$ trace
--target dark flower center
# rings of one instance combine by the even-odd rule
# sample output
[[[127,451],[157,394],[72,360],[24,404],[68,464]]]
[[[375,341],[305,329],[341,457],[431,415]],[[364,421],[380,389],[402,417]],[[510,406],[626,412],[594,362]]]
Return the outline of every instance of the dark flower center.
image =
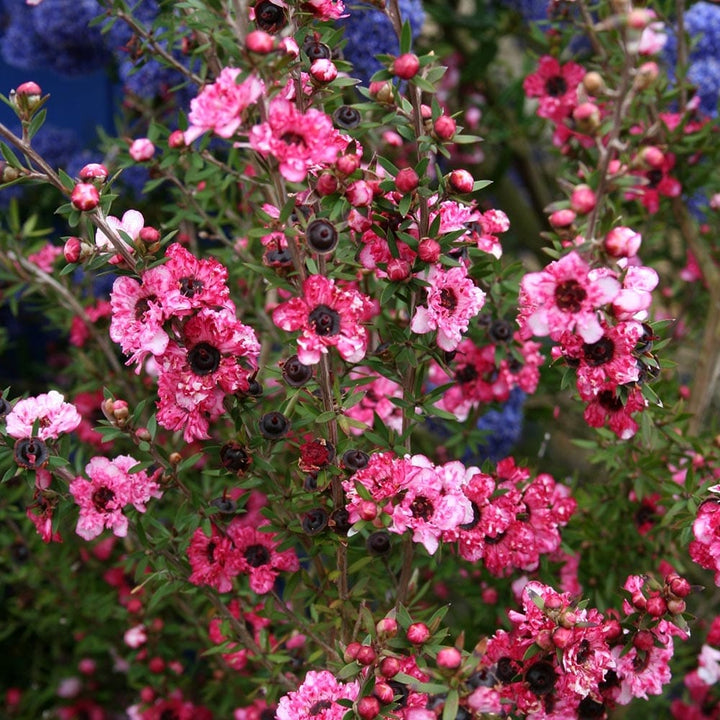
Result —
[[[19,466],[28,469],[37,469],[43,467],[47,462],[49,458],[49,451],[44,441],[39,438],[32,437],[19,439],[14,443],[14,459]]]
[[[246,449],[237,443],[227,443],[221,447],[220,454],[220,461],[224,468],[230,471],[240,473],[244,472],[249,466],[251,462],[251,458]]]
[[[662,170],[658,169],[652,169],[646,173],[646,177],[650,188],[656,188],[662,180],[664,175]]]
[[[115,492],[107,487],[103,486],[94,491],[92,495],[92,501],[95,508],[98,512],[102,512],[106,511],[108,503],[112,501],[115,497]]]
[[[455,381],[461,384],[469,383],[478,378],[478,374],[477,370],[474,365],[467,365],[459,369],[458,369],[455,375]]]
[[[413,517],[427,521],[432,515],[434,511],[433,505],[429,499],[424,496],[417,496],[413,501],[410,506]]]
[[[581,701],[578,707],[578,716],[579,720],[599,720],[605,716],[605,704],[599,703],[588,696]]]
[[[490,545],[497,545],[502,541],[506,534],[505,532],[500,532],[496,537],[485,536],[484,539],[485,544]]]
[[[648,523],[652,523],[656,520],[656,515],[652,507],[648,505],[644,505],[635,513],[635,522],[637,526],[643,526]]]
[[[322,700],[317,702],[310,708],[308,712],[310,716],[315,716],[320,714],[322,710],[330,709],[332,707],[332,703],[327,700]]]
[[[260,567],[269,563],[270,559],[270,553],[267,547],[261,544],[254,544],[247,547],[244,553],[244,556],[249,565],[254,568]]]
[[[138,300],[135,306],[135,319],[139,321],[143,320],[145,315],[149,309],[150,305],[150,302],[157,302],[158,299],[156,295],[152,294]]]
[[[576,313],[580,311],[582,307],[582,303],[588,295],[584,289],[577,280],[571,279],[558,284],[555,290],[555,303],[558,308],[565,312]]]
[[[276,33],[285,26],[286,20],[285,13],[282,7],[276,5],[268,0],[261,0],[255,7],[255,17],[258,27],[268,33]]]
[[[548,694],[553,690],[556,680],[556,675],[553,667],[549,662],[540,661],[529,668],[525,675],[525,680],[528,684],[530,689],[534,694],[539,696]]]
[[[499,682],[505,684],[511,682],[517,673],[512,659],[508,657],[500,657],[498,660],[495,672],[495,676]]]
[[[545,87],[546,93],[552,97],[560,97],[566,93],[568,89],[567,82],[564,77],[559,75],[549,78],[546,82]]]
[[[613,413],[622,410],[623,406],[621,399],[617,396],[615,392],[608,390],[603,390],[598,395],[598,403],[606,410]]]
[[[512,326],[507,320],[497,320],[493,322],[488,331],[490,338],[495,342],[506,342],[512,337]]]
[[[587,640],[583,639],[580,643],[576,657],[577,664],[583,664],[589,659],[590,655],[590,646]]]
[[[188,353],[187,357],[190,368],[196,375],[205,376],[215,372],[219,367],[221,355],[218,349],[207,343],[201,342],[194,346]]]
[[[301,134],[289,131],[282,135],[280,139],[285,143],[289,145],[294,145],[302,147],[306,146],[305,138]]]
[[[309,322],[314,328],[316,333],[321,336],[333,336],[338,334],[340,329],[340,316],[334,309],[322,304],[316,307],[309,315]]]
[[[591,344],[585,343],[583,347],[584,358],[588,365],[595,367],[602,365],[608,362],[613,358],[615,346],[613,340],[605,336],[596,342]]]
[[[200,293],[204,288],[204,282],[196,278],[187,276],[180,279],[179,283],[181,294],[186,297],[191,298]]]
[[[209,563],[213,564],[215,561],[214,553],[217,546],[214,541],[210,541],[207,546],[206,551],[206,557]]]
[[[328,523],[328,515],[324,508],[315,508],[307,513],[302,520],[302,527],[305,532],[311,535],[317,534],[326,528]]]
[[[455,310],[458,304],[457,296],[454,290],[450,288],[443,288],[440,292],[440,306],[451,312]]]

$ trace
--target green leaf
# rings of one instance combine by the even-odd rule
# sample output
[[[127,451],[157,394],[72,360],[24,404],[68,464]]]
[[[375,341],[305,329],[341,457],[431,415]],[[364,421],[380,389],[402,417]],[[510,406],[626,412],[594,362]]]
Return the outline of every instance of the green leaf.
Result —
[[[458,691],[453,688],[448,691],[443,710],[442,720],[454,720],[457,716],[459,705],[459,698]]]
[[[400,38],[400,50],[401,54],[409,53],[411,51],[412,43],[412,29],[410,23],[406,20],[403,25]]]

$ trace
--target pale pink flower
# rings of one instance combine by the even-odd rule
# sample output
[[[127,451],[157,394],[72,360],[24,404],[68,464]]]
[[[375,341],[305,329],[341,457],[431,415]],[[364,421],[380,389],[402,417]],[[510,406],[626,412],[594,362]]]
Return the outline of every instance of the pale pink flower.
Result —
[[[12,410],[6,417],[6,431],[8,435],[17,439],[33,437],[33,426],[37,423],[37,437],[43,440],[54,439],[63,433],[70,432],[76,429],[83,419],[73,404],[64,402],[64,396],[55,390],[51,390],[47,393],[17,401]]]
[[[442,350],[451,351],[456,349],[469,325],[470,319],[479,313],[485,302],[485,294],[468,276],[464,266],[454,267],[446,270],[434,265],[427,274],[427,307],[421,305],[417,308],[411,323],[411,331],[421,334],[437,330],[437,344]]]
[[[296,691],[291,691],[280,699],[276,712],[276,720],[317,720],[318,716],[317,708],[321,708],[320,713],[323,720],[342,720],[348,709],[337,703],[338,699],[347,699],[353,701],[358,697],[360,687],[357,681],[343,683],[337,680],[330,671],[314,671],[310,670],[307,674],[303,682]]]
[[[63,249],[50,243],[46,243],[39,251],[28,256],[28,260],[33,263],[42,270],[47,273],[52,273],[54,263],[58,256],[63,255]]]
[[[618,320],[628,320],[632,319],[641,321],[647,318],[647,310],[652,302],[652,293],[659,281],[658,273],[653,269],[645,266],[629,266],[622,281],[622,288],[612,302],[613,313]]]
[[[129,149],[129,153],[132,159],[137,162],[142,162],[150,160],[155,155],[155,147],[151,140],[147,138],[138,138],[132,142]]]
[[[131,209],[125,212],[120,220],[114,216],[108,216],[106,219],[108,225],[119,234],[122,240],[125,244],[134,243],[139,238],[140,232],[144,226],[144,217],[139,211]],[[102,230],[98,228],[95,237],[95,244],[98,249],[105,252],[115,252],[115,247],[108,237]],[[127,236],[123,238],[123,234]]]
[[[127,646],[131,648],[136,649],[140,647],[147,642],[147,634],[145,626],[142,623],[127,630],[122,638]]]
[[[185,141],[188,145],[209,129],[222,138],[231,138],[242,123],[242,115],[249,106],[255,103],[265,90],[264,82],[253,74],[249,76],[241,82],[237,82],[240,69],[225,67],[215,82],[204,87],[196,98],[191,101],[191,108],[188,118],[190,124],[184,135]]]
[[[586,262],[574,251],[551,263],[544,270],[527,274],[522,278],[520,292],[520,314],[518,320],[524,335],[549,336],[557,341],[565,330],[576,330],[586,343],[595,343],[602,337],[603,331],[597,315],[597,309],[613,301],[620,291],[618,280],[608,274],[594,276]]]

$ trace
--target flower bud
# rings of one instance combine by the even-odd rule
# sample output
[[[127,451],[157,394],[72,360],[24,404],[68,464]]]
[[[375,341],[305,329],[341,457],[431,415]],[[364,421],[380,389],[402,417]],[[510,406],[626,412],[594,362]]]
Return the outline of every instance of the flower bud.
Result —
[[[69,238],[64,244],[63,251],[66,262],[71,263],[76,263],[79,261],[81,253],[81,242],[80,238],[74,236]]]
[[[605,89],[605,85],[603,77],[597,71],[591,71],[586,73],[583,79],[583,85],[586,91],[591,95],[596,95],[600,93]]]
[[[684,600],[674,598],[667,601],[667,609],[671,614],[675,615],[682,614],[686,609],[686,604]]]
[[[389,280],[396,282],[401,282],[408,279],[411,274],[411,266],[409,262],[400,258],[392,258],[387,264],[387,272]]]
[[[577,216],[574,210],[568,208],[564,209],[561,209],[554,212],[549,216],[549,222],[552,227],[556,229],[561,229],[569,227],[573,224]]]
[[[687,580],[676,573],[670,573],[665,579],[665,583],[670,593],[675,596],[681,598],[687,597],[691,593],[692,589],[690,584]]]
[[[629,227],[622,226],[611,229],[606,236],[604,240],[604,247],[607,253],[612,257],[618,258],[625,257],[632,257],[636,255],[641,245],[641,235]]]
[[[380,681],[375,683],[373,694],[383,704],[388,704],[394,700],[394,690],[389,684]],[[398,667],[399,669],[399,662]]]
[[[395,676],[401,669],[401,664],[398,658],[394,657],[385,657],[380,663],[379,669],[382,676],[389,679]]]
[[[316,192],[321,196],[327,196],[336,192],[338,188],[338,180],[331,172],[323,172],[318,176],[316,184]]]
[[[413,191],[419,186],[419,178],[416,172],[413,168],[407,167],[409,168],[404,168],[399,171],[395,179],[395,185],[398,191],[402,193],[408,193]]]
[[[338,73],[337,68],[333,62],[330,59],[320,58],[313,61],[309,71],[313,79],[320,83],[329,83],[336,79]]]
[[[343,657],[344,661],[348,663],[356,660],[357,655],[361,647],[360,643],[355,641],[348,644],[344,652]]]
[[[640,66],[635,77],[633,84],[635,89],[642,90],[649,88],[655,83],[659,75],[659,69],[657,63],[653,61],[649,61]]]
[[[374,96],[377,101],[384,104],[394,104],[394,93],[392,83],[385,81],[381,82],[372,82],[370,85],[369,90],[372,96]]]
[[[466,170],[462,169],[458,169],[451,172],[448,178],[450,187],[455,191],[463,194],[472,192],[474,185],[474,177]]]
[[[573,118],[579,131],[586,134],[592,134],[600,127],[601,117],[598,106],[590,102],[585,102],[577,106],[573,111]]]
[[[654,636],[652,632],[646,630],[642,630],[637,633],[633,639],[633,646],[639,650],[648,651],[654,647]]]
[[[361,720],[373,720],[378,717],[380,710],[380,704],[377,698],[370,696],[360,698],[357,702],[357,713]]]
[[[97,163],[89,163],[80,170],[78,178],[84,182],[95,180],[103,182],[108,178],[108,170],[103,164]]]
[[[19,116],[23,119],[29,119],[32,114],[40,107],[42,100],[42,91],[39,85],[32,81],[20,84],[15,90],[10,92],[10,102],[17,108]]]
[[[432,238],[424,237],[418,245],[418,255],[423,262],[432,263],[437,262],[440,256],[441,250],[440,244]]]
[[[447,648],[443,648],[439,650],[436,658],[438,666],[449,669],[456,669],[462,664],[462,654],[456,647],[449,647]]]
[[[652,617],[661,617],[666,613],[668,608],[667,604],[663,598],[656,595],[647,599],[646,610]]]
[[[377,506],[372,500],[365,500],[359,503],[358,512],[362,520],[369,521],[374,520],[377,516],[378,511]]]
[[[386,617],[379,620],[376,625],[376,631],[379,638],[384,639],[392,638],[396,636],[399,628],[396,618]]]
[[[434,123],[434,132],[437,138],[443,141],[449,141],[454,137],[457,127],[454,119],[446,115],[440,115]]]
[[[372,665],[376,661],[377,655],[374,649],[369,645],[361,645],[356,654],[355,660],[361,665],[366,666]]]
[[[576,187],[573,191],[570,200],[571,208],[576,212],[580,214],[586,214],[593,210],[596,204],[596,197],[594,192],[588,185],[582,184]]]
[[[169,135],[168,140],[168,147],[175,149],[180,149],[186,146],[184,134],[181,130],[175,130]]]
[[[402,79],[408,80],[415,76],[419,70],[420,66],[420,62],[417,56],[412,53],[406,53],[396,58],[391,67],[391,72],[398,77]]]
[[[350,184],[346,189],[345,194],[347,199],[350,204],[356,207],[362,207],[371,205],[373,198],[372,188],[369,183],[363,180],[357,180]]]
[[[246,37],[246,46],[249,51],[258,54],[267,54],[273,51],[274,45],[274,39],[272,35],[262,30],[253,30]]]
[[[155,155],[155,145],[147,138],[138,138],[132,142],[129,149],[129,153],[132,159],[136,162],[142,162],[150,160]]]
[[[426,642],[430,638],[431,634],[429,629],[425,623],[419,623],[414,623],[409,626],[406,633],[407,638],[409,642],[416,645],[420,645]]]
[[[100,197],[98,190],[94,185],[87,183],[77,183],[74,188],[71,195],[71,201],[74,207],[82,211],[89,211],[97,207],[99,203]]]
[[[360,167],[360,157],[352,152],[348,154],[340,155],[336,160],[336,166],[338,171],[344,175],[348,176],[355,172]]]
[[[652,169],[657,169],[661,168],[665,161],[665,156],[661,149],[656,146],[648,145],[641,149],[638,155],[639,160],[643,165]]]

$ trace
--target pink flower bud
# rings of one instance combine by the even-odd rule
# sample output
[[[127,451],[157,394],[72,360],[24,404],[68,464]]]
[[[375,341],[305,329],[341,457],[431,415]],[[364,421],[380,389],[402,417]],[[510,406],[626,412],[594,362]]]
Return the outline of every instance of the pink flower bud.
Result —
[[[457,128],[456,121],[452,118],[446,115],[440,115],[434,123],[434,132],[437,138],[443,141],[449,141],[454,137]]]
[[[140,698],[143,703],[149,704],[153,702],[155,698],[155,692],[153,688],[149,686],[144,686],[140,691]]]
[[[253,30],[246,37],[246,47],[252,52],[259,54],[267,54],[273,51],[274,45],[274,40],[273,36],[262,30]]]
[[[387,264],[387,273],[390,280],[396,282],[401,282],[409,278],[411,273],[411,266],[409,262],[400,258],[392,258]]]
[[[394,101],[394,93],[392,84],[387,81],[376,81],[371,83],[369,89],[370,93],[378,102],[386,104],[392,104]]]
[[[398,191],[402,193],[408,193],[414,191],[418,186],[419,182],[419,178],[416,172],[413,168],[407,167],[409,168],[404,168],[399,171],[395,179],[395,184]]]
[[[89,163],[80,170],[78,178],[83,181],[90,181],[94,179],[102,181],[106,180],[108,176],[108,170],[103,164],[97,163]]]
[[[639,154],[640,163],[650,168],[657,169],[662,167],[665,161],[665,155],[658,147],[650,145],[642,148]]]
[[[364,500],[359,504],[358,508],[358,512],[362,520],[369,521],[374,520],[377,515],[378,510],[376,505],[374,501],[368,500]]]
[[[653,11],[645,8],[638,8],[630,11],[627,16],[627,25],[634,30],[642,30],[650,24],[655,19],[656,15]]]
[[[573,111],[573,119],[580,131],[587,134],[591,134],[599,128],[601,120],[600,110],[594,103],[586,102],[577,106]]]
[[[152,673],[157,674],[162,673],[165,669],[165,663],[163,659],[159,657],[155,656],[149,660],[148,664],[148,668]]]
[[[90,658],[82,658],[78,664],[78,668],[81,673],[85,675],[90,675],[94,674],[97,668],[96,662]]]
[[[651,87],[659,76],[659,68],[656,62],[650,60],[649,62],[643,63],[638,70],[633,83],[636,88],[642,90]]]
[[[317,81],[321,83],[330,83],[336,78],[338,73],[337,68],[331,60],[323,58],[319,58],[312,62],[309,73]]]
[[[322,196],[330,195],[336,192],[338,188],[338,180],[331,172],[324,172],[319,175],[317,179],[316,188],[317,193]]]
[[[376,631],[379,638],[384,639],[395,637],[398,631],[398,624],[396,618],[386,617],[378,621],[376,625]]]
[[[351,662],[355,660],[360,649],[362,645],[358,642],[352,642],[347,645],[343,657],[345,662]]]
[[[474,178],[469,171],[462,169],[458,169],[451,172],[449,176],[449,184],[453,190],[459,193],[469,193],[473,191],[474,183]]]
[[[552,227],[557,229],[566,228],[573,224],[577,216],[575,211],[569,209],[561,209],[554,212],[549,216],[549,222]]]
[[[132,159],[136,162],[142,162],[150,160],[155,155],[155,145],[147,138],[138,138],[132,142],[129,149],[129,153]]]
[[[629,227],[620,226],[609,231],[604,240],[604,246],[607,253],[612,257],[620,258],[623,257],[631,257],[637,254],[641,244],[641,235]]]
[[[441,250],[440,244],[432,238],[426,237],[421,240],[418,246],[418,255],[423,262],[433,263],[437,262],[440,256]]]
[[[456,669],[462,664],[462,653],[456,648],[450,647],[448,648],[443,648],[439,650],[436,658],[438,666],[449,669]]]
[[[186,146],[185,138],[184,133],[180,130],[174,130],[168,138],[168,147],[175,149],[180,149]]]
[[[420,64],[418,57],[412,53],[406,53],[396,58],[392,66],[391,71],[399,78],[407,80],[415,76],[419,70]]]
[[[664,579],[670,593],[675,596],[681,598],[687,597],[691,593],[692,589],[690,584],[687,580],[676,573],[671,573]]]
[[[633,639],[633,644],[638,650],[647,651],[651,650],[654,646],[654,636],[652,632],[646,630],[642,630],[637,633]]]
[[[611,618],[613,619],[606,620],[603,624],[603,634],[606,640],[611,643],[613,641],[621,637],[623,631],[620,623],[617,619]]]
[[[42,95],[42,91],[40,86],[36,82],[32,81],[28,81],[21,84],[15,90],[16,94],[22,96],[38,96],[38,98]]]
[[[98,190],[94,185],[87,183],[78,183],[74,188],[71,195],[71,201],[74,207],[82,211],[88,211],[97,207],[99,203],[100,197]]]
[[[681,599],[676,599],[674,598],[667,601],[667,609],[671,614],[676,615],[684,613],[686,609],[686,605],[685,601]]]
[[[555,646],[561,649],[568,647],[572,643],[574,636],[574,632],[570,629],[562,627],[557,627],[552,632],[552,641]]]
[[[361,665],[368,666],[374,663],[377,656],[375,650],[369,645],[361,645],[356,654],[356,661]]]
[[[356,207],[361,207],[368,206],[372,203],[373,197],[373,193],[371,185],[367,182],[363,180],[357,180],[350,184],[346,189],[345,194],[347,199],[350,204]]]
[[[408,627],[406,635],[409,642],[416,645],[421,645],[429,639],[431,634],[429,628],[423,623],[413,623]]]
[[[144,243],[148,245],[159,242],[160,240],[160,234],[158,230],[150,226],[145,226],[140,230],[139,235],[139,239]]]
[[[64,244],[63,251],[66,262],[71,263],[76,263],[79,261],[81,253],[81,242],[80,238],[74,236],[69,238]]]
[[[646,610],[652,617],[661,617],[667,612],[667,604],[663,598],[659,596],[653,596],[647,599]]]
[[[361,698],[357,703],[357,712],[359,717],[363,720],[373,720],[379,715],[380,709],[380,704],[377,698],[370,696]]]
[[[394,657],[385,657],[381,662],[379,668],[382,676],[389,679],[395,676],[401,669],[401,664],[398,658]]]
[[[596,197],[594,191],[587,185],[582,184],[577,186],[573,191],[570,199],[570,203],[573,210],[580,214],[586,214],[591,211],[592,211],[596,204]]]
[[[374,694],[382,704],[387,704],[393,701],[394,695],[394,690],[389,684],[380,681],[375,683],[374,690]]]
[[[344,175],[348,176],[355,172],[359,168],[361,159],[358,155],[351,153],[347,154],[341,155],[336,159],[336,166],[338,171]]]

